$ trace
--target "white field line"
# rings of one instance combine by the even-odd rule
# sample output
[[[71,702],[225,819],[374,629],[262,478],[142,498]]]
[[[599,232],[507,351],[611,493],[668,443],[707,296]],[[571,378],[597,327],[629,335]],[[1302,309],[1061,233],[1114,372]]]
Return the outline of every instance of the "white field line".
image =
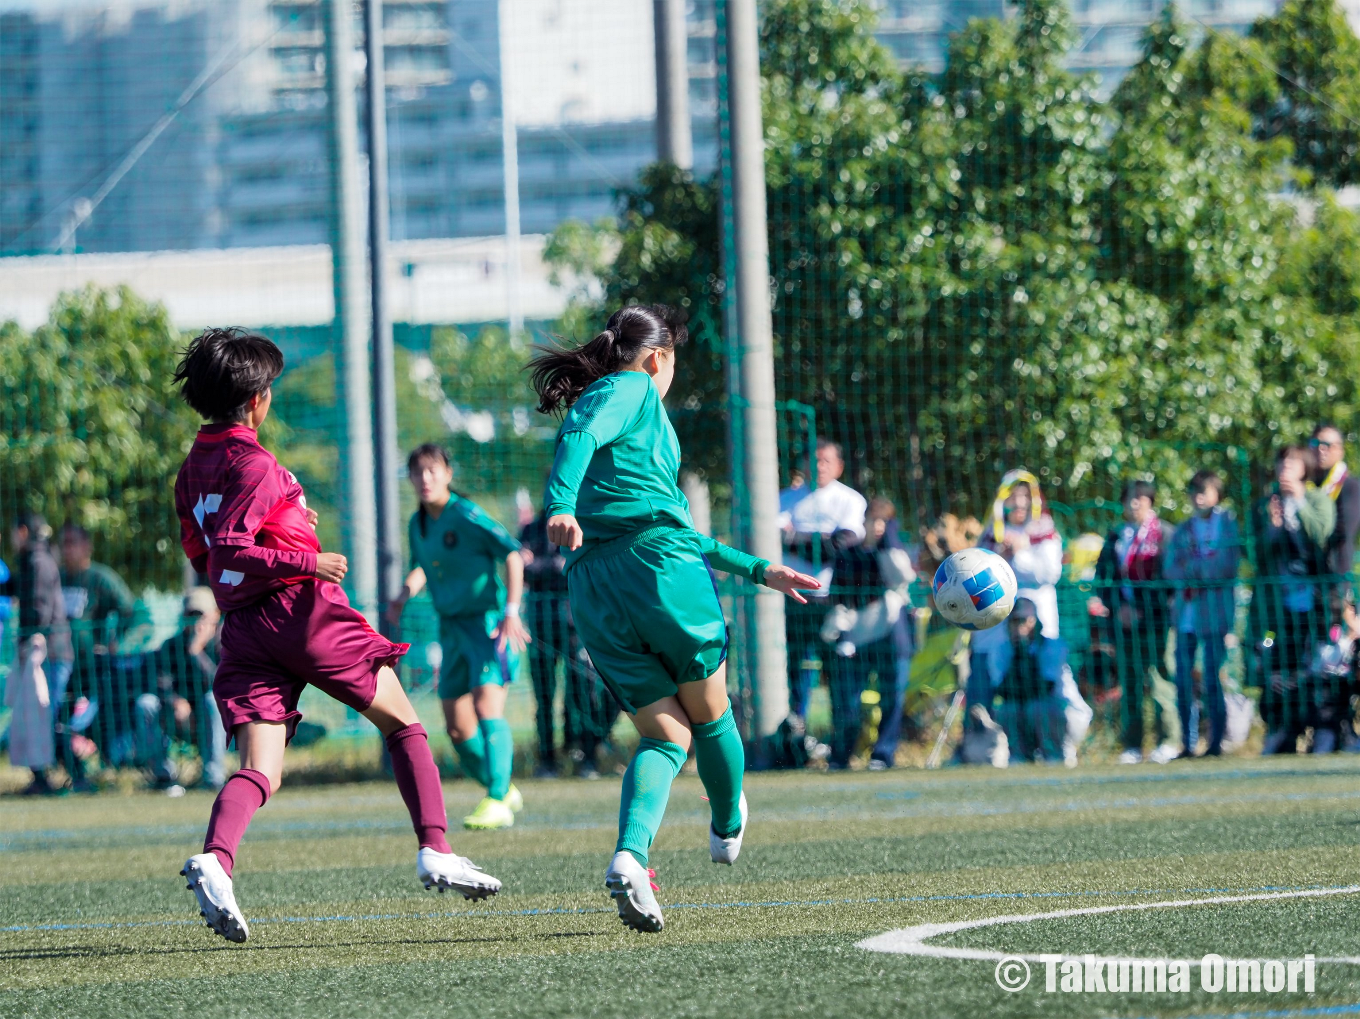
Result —
[[[988,961],[999,961],[1004,958],[1018,958],[1039,963],[1040,955],[925,944],[928,939],[972,929],[1119,912],[1164,909],[1283,899],[1306,898],[1360,893],[1360,884],[1336,888],[1295,890],[1254,894],[1122,904],[1059,910],[1033,914],[1014,914],[948,923],[929,923],[891,931],[857,942],[856,947],[870,951],[923,957]],[[1360,964],[1360,957],[1319,957],[1316,962]],[[1142,962],[1155,960],[1129,957],[1102,957],[1103,960]],[[1080,960],[1082,956],[1063,956],[1063,958]],[[1200,959],[1185,960],[1197,965]]]

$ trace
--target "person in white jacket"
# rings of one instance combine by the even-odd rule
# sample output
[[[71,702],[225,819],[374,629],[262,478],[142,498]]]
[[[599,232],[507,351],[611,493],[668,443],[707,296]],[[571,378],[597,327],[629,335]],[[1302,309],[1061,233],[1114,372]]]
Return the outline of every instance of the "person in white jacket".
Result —
[[[1017,598],[1026,598],[1035,605],[1042,638],[1056,640],[1060,636],[1056,584],[1061,579],[1063,564],[1063,546],[1051,516],[1045,511],[1038,479],[1027,470],[1009,470],[1003,477],[993,503],[992,526],[980,537],[979,546],[997,552],[1011,565],[1017,580]],[[1007,628],[1003,625],[973,633],[970,637],[970,676],[967,692],[968,707],[979,703],[990,712],[993,692],[987,657],[1009,641]]]

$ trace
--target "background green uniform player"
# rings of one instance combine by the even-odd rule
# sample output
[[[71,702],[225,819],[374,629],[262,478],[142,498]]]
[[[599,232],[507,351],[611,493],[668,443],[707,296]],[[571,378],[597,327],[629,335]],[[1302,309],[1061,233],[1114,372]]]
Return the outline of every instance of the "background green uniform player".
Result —
[[[816,579],[742,553],[695,532],[686,501],[677,484],[681,450],[662,401],[674,377],[675,350],[688,336],[679,316],[669,308],[629,306],[612,315],[605,331],[580,348],[543,351],[533,362],[533,380],[544,414],[566,408],[546,497],[549,539],[565,552],[571,609],[580,637],[604,682],[624,705],[642,738],[624,777],[616,850],[605,879],[624,923],[639,931],[658,932],[664,924],[650,881],[648,853],[662,819],[672,783],[693,744],[711,809],[710,850],[713,862],[730,864],[738,857],[748,812],[742,789],[744,753],[726,690],[727,630],[709,564],[802,599],[794,588],[817,588]]]
[[[518,542],[479,506],[451,492],[452,470],[448,455],[442,448],[428,443],[411,452],[407,470],[421,504],[408,525],[413,567],[391,609],[394,622],[409,599],[427,587],[438,615],[442,658],[438,688],[447,728],[465,772],[488,789],[486,796],[463,824],[469,828],[500,828],[512,826],[515,812],[522,808],[522,798],[510,779],[513,760],[512,733],[504,717],[505,688],[516,672],[515,654],[525,648],[529,638],[519,616],[524,574]],[[503,585],[497,567],[504,561],[507,582]]]

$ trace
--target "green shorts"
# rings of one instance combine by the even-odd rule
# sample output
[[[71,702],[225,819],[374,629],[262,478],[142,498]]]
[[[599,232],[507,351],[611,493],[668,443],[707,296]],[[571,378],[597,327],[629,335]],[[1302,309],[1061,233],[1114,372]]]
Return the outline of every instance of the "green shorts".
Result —
[[[499,651],[491,634],[500,621],[500,611],[493,611],[483,615],[441,616],[439,637],[443,655],[437,691],[440,698],[446,700],[456,699],[487,682],[505,686],[513,680],[515,668],[514,656],[509,649]]]
[[[679,684],[703,680],[714,673],[727,658],[728,634],[713,575],[691,531],[663,524],[602,544],[577,561],[568,572],[570,606],[577,631],[599,675],[629,713],[677,692]]]

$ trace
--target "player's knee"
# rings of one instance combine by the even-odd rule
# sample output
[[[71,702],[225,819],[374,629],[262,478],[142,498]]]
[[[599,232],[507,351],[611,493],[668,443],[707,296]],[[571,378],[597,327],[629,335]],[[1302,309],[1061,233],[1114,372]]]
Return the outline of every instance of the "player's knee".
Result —
[[[452,741],[456,743],[463,743],[473,738],[477,730],[476,726],[466,727],[456,722],[452,722],[446,725],[446,731]]]

